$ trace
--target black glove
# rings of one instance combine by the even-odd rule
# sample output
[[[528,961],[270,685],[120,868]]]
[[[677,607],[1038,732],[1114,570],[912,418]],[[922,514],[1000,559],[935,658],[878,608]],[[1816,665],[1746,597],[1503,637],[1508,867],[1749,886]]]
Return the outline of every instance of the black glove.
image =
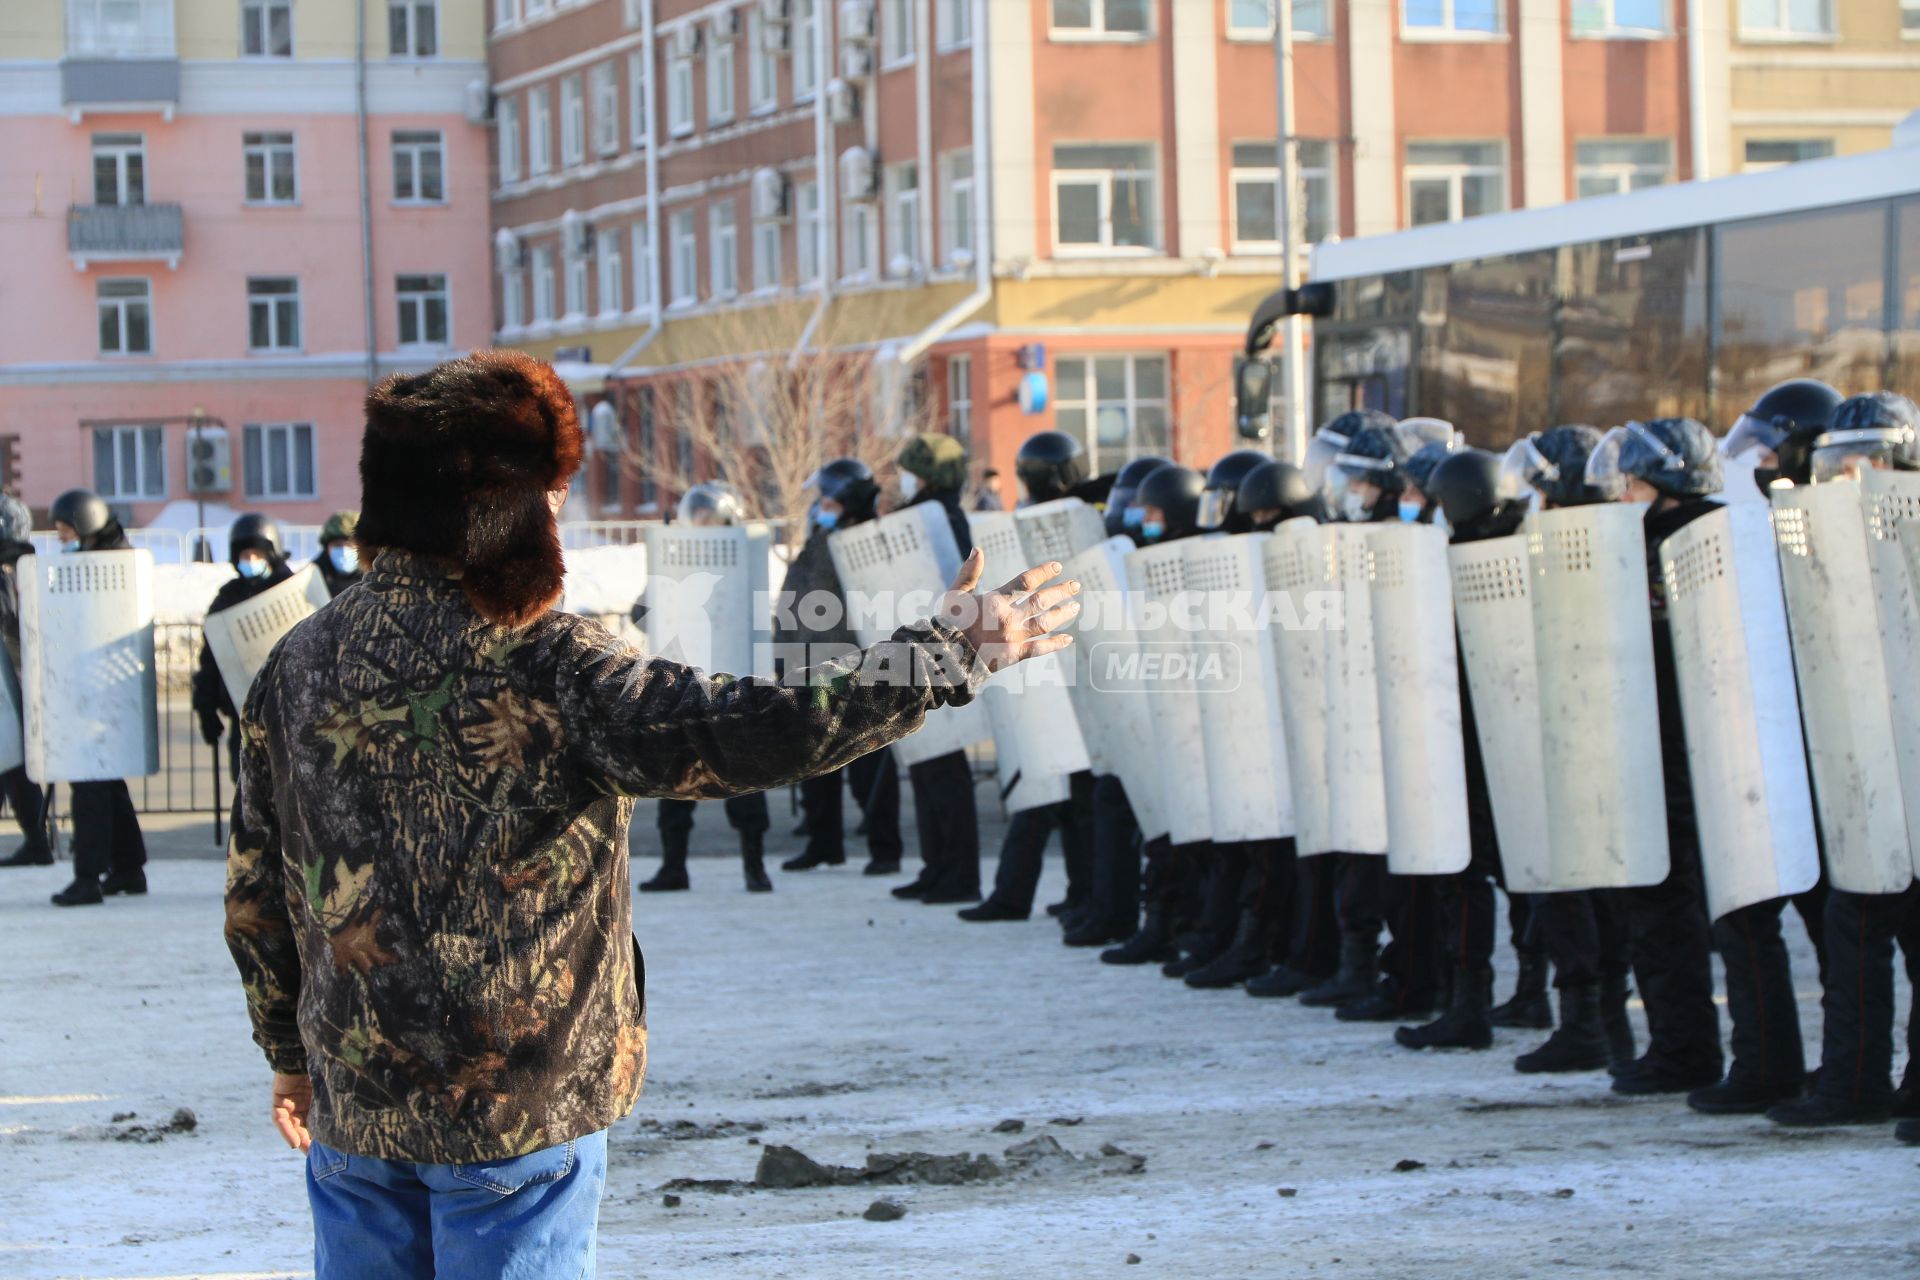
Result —
[[[218,712],[214,710],[202,710],[198,715],[201,733],[204,742],[209,745],[218,745],[223,732],[223,722]]]

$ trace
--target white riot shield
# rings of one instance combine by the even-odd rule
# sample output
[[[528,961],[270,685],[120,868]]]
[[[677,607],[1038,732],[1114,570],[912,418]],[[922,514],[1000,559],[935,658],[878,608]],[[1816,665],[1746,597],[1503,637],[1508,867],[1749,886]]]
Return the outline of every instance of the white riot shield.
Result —
[[[153,560],[149,552],[132,550],[23,557],[16,568],[20,593],[28,775],[37,783],[104,781],[151,775],[160,770],[154,632]]]
[[[767,606],[768,530],[743,526],[702,526],[675,524],[647,528],[646,631],[651,651],[661,657],[709,672],[745,676],[765,673],[772,620],[757,613]]]
[[[23,703],[22,692],[11,662],[4,652],[0,652],[0,771],[10,770],[23,764],[26,758],[23,725]]]
[[[1839,481],[1772,491],[1772,519],[1782,575],[1815,802],[1832,886],[1853,893],[1888,894],[1902,892],[1915,877],[1907,807],[1903,799],[1884,649],[1878,630],[1867,532],[1858,481]]]
[[[851,611],[851,625],[861,645],[870,646],[889,638],[898,627],[927,618],[962,562],[944,506],[925,502],[829,535],[829,550]],[[978,698],[962,706],[941,707],[929,714],[920,730],[892,745],[895,759],[904,766],[928,761],[983,741],[990,731]]]
[[[1562,890],[1651,886],[1665,880],[1670,865],[1642,505],[1609,503],[1534,513],[1527,519],[1533,624],[1541,709],[1542,755],[1547,806],[1554,823],[1551,847],[1555,887]]]
[[[1344,626],[1328,629],[1328,800],[1329,838],[1337,851],[1358,854],[1385,854],[1389,847],[1379,705],[1371,612],[1368,552],[1371,538],[1381,525],[1334,524],[1325,527],[1331,538],[1330,574],[1332,587],[1340,592],[1344,603]]]
[[[1138,549],[1127,557],[1129,585],[1138,602],[1139,661],[1137,670],[1154,726],[1163,807],[1172,843],[1181,844],[1212,839],[1208,773],[1194,673],[1195,651],[1193,634],[1181,624],[1187,613],[1184,548],[1178,542]]]
[[[1068,497],[1019,508],[1013,513],[1024,554],[1023,567],[1055,561],[1063,562],[1099,544],[1107,537],[1100,511],[1080,499]]]
[[[1093,769],[1120,778],[1141,833],[1149,840],[1169,834],[1160,795],[1159,754],[1149,706],[1135,674],[1139,651],[1125,560],[1135,547],[1127,537],[1114,537],[1065,561],[1067,576],[1081,583],[1081,612],[1068,624],[1076,640],[1063,654],[1075,664],[1070,691]]]
[[[1920,474],[1868,469],[1862,472],[1861,483],[1868,534],[1869,558],[1887,676],[1890,708],[1908,826],[1909,846],[1920,874],[1920,601],[1907,568],[1904,541],[1920,534],[1911,522],[1920,517]]]
[[[1069,799],[1071,774],[1090,768],[1068,687],[1070,668],[1060,654],[1049,654],[1001,670],[981,690],[995,741],[999,786],[1008,812],[1020,812]],[[979,512],[969,515],[972,537],[985,554],[989,584],[996,586],[1017,571],[1036,563],[1024,549],[1014,513]]]
[[[1465,870],[1472,858],[1463,752],[1463,726],[1445,531],[1425,524],[1383,525],[1370,536],[1370,595],[1388,832],[1389,871],[1402,875],[1445,875]]]
[[[1661,554],[1710,918],[1716,919],[1739,908],[1806,891],[1819,879],[1819,859],[1784,599],[1767,509],[1743,503],[1697,519],[1666,539]]]
[[[254,597],[205,617],[204,636],[235,708],[243,708],[254,680],[279,638],[330,602],[328,588],[316,569],[310,567]]]
[[[1276,839],[1296,834],[1275,652],[1259,622],[1265,589],[1264,549],[1270,535],[1260,533],[1185,540],[1185,580],[1204,628],[1195,633],[1196,685],[1207,777],[1212,838],[1217,841]]]
[[[1328,805],[1328,737],[1327,632],[1322,628],[1275,626],[1267,631],[1277,673],[1288,766],[1289,791],[1293,802],[1299,855],[1303,856],[1338,851],[1331,841]],[[1294,615],[1304,615],[1308,595],[1330,590],[1330,529],[1304,516],[1281,524],[1270,536],[1263,549],[1265,584],[1270,596],[1287,600]]]
[[[1555,892],[1541,744],[1540,698],[1535,656],[1526,536],[1517,535],[1448,547],[1459,648],[1464,663],[1477,736],[1485,766],[1506,886],[1513,893]]]

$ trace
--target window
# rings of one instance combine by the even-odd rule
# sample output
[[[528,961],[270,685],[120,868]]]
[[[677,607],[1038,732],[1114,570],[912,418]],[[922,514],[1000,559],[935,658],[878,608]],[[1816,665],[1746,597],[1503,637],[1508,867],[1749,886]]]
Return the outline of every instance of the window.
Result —
[[[601,155],[615,154],[620,148],[620,118],[619,91],[613,62],[606,62],[592,69],[593,115],[593,128],[596,150]]]
[[[310,423],[248,425],[243,428],[244,490],[249,499],[309,499],[317,496],[315,479],[314,430]]]
[[[1154,355],[1087,357],[1061,356],[1056,362],[1056,428],[1082,440],[1094,456],[1095,473],[1113,472],[1136,456],[1169,453],[1166,357]]]
[[[884,0],[881,16],[881,36],[884,66],[911,63],[915,53],[914,11],[916,0]]]
[[[1406,160],[1408,224],[1416,226],[1451,221],[1505,209],[1506,203],[1504,151],[1498,142],[1461,143],[1408,142]]]
[[[677,307],[692,306],[697,300],[697,265],[698,248],[694,213],[690,210],[682,210],[673,214],[670,223],[671,233],[669,295],[670,305]]]
[[[623,310],[623,299],[625,271],[620,232],[616,229],[599,232],[597,236],[596,267],[597,271],[597,299],[599,312],[603,317],[616,315]]]
[[[511,97],[502,97],[497,104],[497,152],[500,183],[516,182],[520,176],[520,129],[518,101]]]
[[[1279,222],[1277,142],[1234,143],[1229,181],[1232,189],[1232,244],[1238,252],[1278,253],[1281,239]],[[1297,140],[1296,145],[1296,172],[1303,202],[1303,246],[1317,243],[1336,232],[1335,199],[1337,188],[1332,167],[1333,144],[1324,140]]]
[[[389,0],[389,53],[394,57],[431,58],[438,53],[437,0]]]
[[[1906,39],[1920,37],[1920,0],[1901,0],[1902,31]]]
[[[772,219],[758,219],[753,226],[753,283],[756,291],[776,291],[781,283],[781,244],[782,232],[780,223]]]
[[[1412,35],[1458,35],[1475,36],[1498,35],[1503,31],[1503,5],[1501,0],[1404,0],[1403,20],[1405,31]]]
[[[531,175],[547,174],[551,168],[551,127],[549,90],[543,86],[528,91],[528,168]]]
[[[738,292],[738,255],[736,213],[737,200],[728,197],[709,207],[710,239],[710,280],[712,295],[719,298],[731,297]]]
[[[1158,217],[1152,146],[1145,144],[1057,144],[1054,148],[1053,196],[1056,247],[1068,251],[1148,250],[1157,246]]]
[[[735,43],[732,38],[721,36],[717,31],[710,43],[706,69],[707,115],[709,125],[729,121],[734,118],[736,94]]]
[[[249,332],[249,348],[253,351],[297,351],[301,346],[301,311],[299,285],[296,278],[249,278],[247,285]]]
[[[816,181],[797,185],[795,192],[796,222],[796,274],[798,283],[804,285],[818,282],[822,275],[822,263],[820,189]]]
[[[653,386],[644,386],[639,389],[638,434],[637,450],[639,459],[640,487],[639,501],[645,506],[650,506],[658,501],[657,485],[654,477],[657,458],[656,450],[655,395]]]
[[[165,450],[164,428],[158,426],[118,426],[93,429],[94,490],[106,500],[153,499],[166,497]]]
[[[675,138],[689,135],[694,129],[694,92],[692,59],[676,56],[669,60],[668,112],[670,132]]]
[[[445,200],[443,135],[438,131],[394,131],[392,142],[395,201],[402,203],[439,203]]]
[[[972,37],[972,0],[934,0],[936,11],[936,34],[937,46],[942,52],[971,45]]]
[[[94,204],[99,205],[144,205],[144,139],[142,134],[93,134],[92,147],[94,182]]]
[[[441,275],[400,275],[396,281],[398,309],[399,343],[403,346],[445,346],[449,340],[449,310],[447,276]]]
[[[1740,0],[1740,34],[1743,39],[1791,39],[1809,37],[1829,37],[1834,33],[1831,0]]]
[[[653,301],[654,285],[653,257],[648,224],[642,220],[633,225],[631,234],[633,270],[633,305],[636,312],[650,307]]]
[[[253,204],[290,204],[297,201],[296,154],[294,134],[288,132],[248,132],[243,135],[246,202]]]
[[[501,268],[501,326],[503,330],[518,330],[525,322],[524,295],[524,271],[518,264]]]
[[[920,266],[922,258],[920,239],[919,210],[918,168],[916,163],[909,162],[889,167],[886,173],[889,219],[887,234],[890,256],[888,265],[890,275],[910,275]]]
[[[1668,32],[1664,0],[1572,0],[1572,32],[1577,37],[1618,38],[1642,38],[1662,36]]]
[[[950,266],[961,266],[971,261],[974,247],[974,182],[971,149],[960,149],[941,156],[943,260]]]
[[[1598,139],[1576,142],[1576,193],[1578,197],[1617,194],[1662,185],[1671,179],[1672,142],[1664,139]]]
[[[557,313],[556,283],[553,248],[548,245],[534,248],[531,255],[533,283],[533,319],[535,324],[549,324],[554,320]]]
[[[150,281],[143,279],[100,279],[96,285],[96,301],[98,317],[99,348],[101,355],[143,355],[152,353]]]
[[[793,88],[796,101],[803,101],[811,98],[817,89],[819,81],[819,67],[817,41],[819,0],[793,0],[792,10],[791,39],[793,66]]]
[[[585,105],[582,78],[577,74],[564,77],[561,82],[561,162],[563,168],[580,164],[584,161],[586,132]]]
[[[288,58],[292,57],[292,0],[241,0],[242,56],[255,57]]]
[[[1228,0],[1228,28],[1230,38],[1249,40],[1271,40],[1274,36],[1274,0]],[[1323,38],[1330,35],[1329,0],[1292,0],[1293,33],[1298,37]]]
[[[866,280],[872,278],[878,251],[877,240],[877,227],[873,206],[866,202],[849,202],[845,207],[842,226],[841,277],[847,280]]]
[[[507,28],[515,24],[518,19],[517,0],[494,0],[493,6],[494,16],[494,26],[496,30]]]
[[[566,321],[577,321],[584,318],[588,305],[587,297],[589,278],[588,254],[568,248],[565,252],[565,296],[566,312],[562,319]]]
[[[96,55],[138,57],[173,57],[175,52],[173,29],[173,0],[67,0],[67,52],[72,55]]]
[[[1051,0],[1051,34],[1056,38],[1093,38],[1140,39],[1151,33],[1148,0]]]
[[[1834,154],[1835,148],[1833,139],[1788,139],[1784,140],[1748,140],[1744,147],[1744,171],[1758,172],[1801,161],[1828,158]]]
[[[949,358],[947,366],[948,412],[948,433],[962,443],[970,442],[972,421],[971,356],[957,355]]]
[[[774,51],[766,46],[767,32],[759,7],[749,9],[747,31],[749,59],[749,92],[750,110],[756,113],[770,110],[777,106],[778,84]]]
[[[646,141],[648,124],[647,116],[648,106],[647,64],[643,53],[638,52],[628,55],[628,83],[630,144],[635,150],[643,147]]]
[[[544,15],[554,6],[555,0],[524,0],[525,13],[528,18]]]

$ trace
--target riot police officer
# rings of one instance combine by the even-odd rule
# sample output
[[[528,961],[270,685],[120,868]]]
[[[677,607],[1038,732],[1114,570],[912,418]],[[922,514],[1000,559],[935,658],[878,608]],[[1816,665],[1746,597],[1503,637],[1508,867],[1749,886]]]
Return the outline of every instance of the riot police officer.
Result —
[[[358,511],[342,510],[330,515],[320,534],[320,553],[313,563],[327,586],[330,596],[335,596],[361,579],[362,571],[358,550],[353,541],[358,525]]]
[[[1240,449],[1228,453],[1217,460],[1209,470],[1197,515],[1198,526],[1202,531],[1234,534],[1252,531],[1251,519],[1241,513],[1237,503],[1239,486],[1246,475],[1255,468],[1272,460],[1267,454],[1248,449]]]
[[[34,554],[29,538],[33,517],[25,504],[12,494],[0,494],[0,640],[4,642],[12,676],[13,702],[17,719],[23,716],[24,708],[20,695],[20,622],[16,565],[22,556]],[[24,837],[21,847],[0,862],[0,866],[51,865],[54,860],[50,805],[47,791],[31,781],[22,763],[0,774],[0,786]]]
[[[639,886],[642,892],[680,891],[690,888],[687,863],[697,801],[665,797],[657,802],[656,827],[662,846],[662,863],[656,875]],[[750,893],[772,892],[773,886],[764,869],[764,838],[771,824],[765,792],[728,797],[723,803],[727,819],[738,835],[745,886]],[[730,526],[742,523],[745,513],[737,492],[723,482],[707,482],[690,487],[677,505],[678,522],[698,527]]]
[[[1731,460],[1754,452],[1754,481],[1764,496],[1775,480],[1787,479],[1798,485],[1811,483],[1812,442],[1829,428],[1843,396],[1828,384],[1814,379],[1792,379],[1771,387],[1738,419],[1721,446],[1722,454]]]
[[[1071,495],[1091,475],[1091,464],[1084,447],[1078,439],[1062,431],[1042,431],[1028,437],[1017,451],[1015,470],[1023,490],[1025,505],[1042,503]]]
[[[229,561],[237,576],[222,584],[208,608],[208,616],[223,612],[291,578],[285,556],[284,539],[278,523],[262,513],[246,513],[235,519],[229,530]],[[239,716],[211,649],[204,639],[192,683],[191,701],[204,743],[217,748],[223,733],[227,733],[230,774],[237,782],[239,766]],[[224,730],[223,721],[232,725],[231,731]]]

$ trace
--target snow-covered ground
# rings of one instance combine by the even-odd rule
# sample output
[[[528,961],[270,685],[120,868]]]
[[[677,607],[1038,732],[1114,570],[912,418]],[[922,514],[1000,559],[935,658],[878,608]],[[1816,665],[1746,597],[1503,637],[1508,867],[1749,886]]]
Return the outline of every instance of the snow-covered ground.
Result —
[[[1388,1028],[1346,1025],[1297,1006],[1187,990],[1149,970],[1115,970],[1059,945],[1053,924],[962,926],[948,910],[900,903],[850,869],[780,876],[772,897],[745,896],[731,861],[696,859],[694,893],[637,900],[637,926],[647,951],[654,1061],[638,1113],[619,1126],[602,1230],[602,1274],[612,1277],[1087,1277],[1104,1275],[1451,1277],[1895,1277],[1920,1273],[1920,1219],[1912,1211],[1917,1152],[1894,1145],[1888,1128],[1789,1134],[1762,1120],[1699,1118],[1675,1100],[1616,1100],[1599,1074],[1547,1080],[1514,1075],[1507,1060],[1538,1036],[1503,1031],[1493,1053],[1422,1055],[1396,1049]],[[240,991],[220,941],[221,865],[206,860],[156,862],[151,896],[68,913],[44,905],[66,868],[0,872],[0,1277],[299,1277],[311,1267],[301,1167],[268,1128],[265,1066],[248,1040]],[[788,1144],[827,1164],[861,1165],[869,1152],[1002,1153],[1039,1134],[1084,1157],[1109,1143],[1147,1162],[1136,1175],[1050,1161],[1029,1176],[970,1185],[788,1190],[663,1190],[673,1179],[752,1180],[764,1144]],[[115,1139],[135,1125],[162,1124],[181,1106],[198,1114],[198,1129],[148,1142]],[[1805,944],[1796,956],[1810,1035],[1819,1019]],[[862,1219],[881,1194],[908,1210],[899,1222]],[[716,805],[701,812],[702,834],[725,831]]]

